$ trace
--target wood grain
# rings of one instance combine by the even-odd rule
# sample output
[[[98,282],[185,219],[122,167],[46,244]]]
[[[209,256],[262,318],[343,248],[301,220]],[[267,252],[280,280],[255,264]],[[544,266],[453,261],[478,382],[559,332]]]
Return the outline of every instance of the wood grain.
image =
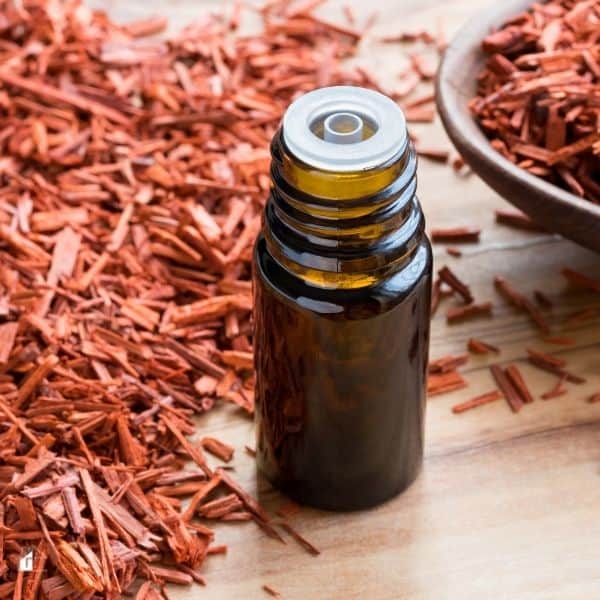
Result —
[[[543,288],[555,302],[553,324],[581,309],[599,305],[598,298],[569,289],[558,273],[566,265],[600,278],[598,256],[556,236],[522,233],[494,224],[493,210],[507,205],[476,177],[459,178],[447,167],[422,160],[419,171],[419,193],[430,228],[472,224],[483,229],[481,244],[465,247],[462,259],[448,258],[443,246],[435,246],[437,269],[447,263],[469,283],[477,300],[494,302],[494,319],[453,326],[446,326],[443,307],[433,321],[431,356],[463,352],[468,338],[475,335],[503,348],[500,357],[474,357],[465,370],[469,389],[432,399],[428,404],[425,465],[416,483],[402,496],[372,511],[343,514],[304,510],[291,521],[323,553],[318,557],[309,556],[291,540],[285,546],[266,537],[253,523],[218,526],[217,543],[229,544],[228,555],[210,558],[205,569],[207,589],[169,587],[169,597],[179,600],[195,598],[261,600],[269,597],[261,588],[265,583],[280,591],[284,599],[434,599],[580,599],[600,596],[597,549],[600,497],[600,404],[588,405],[584,399],[600,387],[600,314],[571,333],[578,343],[573,349],[545,345],[526,317],[517,313],[493,291],[493,275],[503,275],[524,292]],[[409,28],[433,27],[442,16],[450,33],[486,4],[485,0],[396,0],[379,4],[380,20],[373,34],[389,34]],[[227,405],[199,421],[199,437],[212,434],[238,449],[232,464],[241,483],[272,510],[286,500],[256,475],[253,460],[243,452],[244,445],[254,446],[252,423]],[[493,360],[518,362],[537,400],[515,416],[504,402],[496,402],[456,417],[450,406],[493,388],[487,365]],[[569,386],[569,395],[545,403],[538,396],[552,386],[555,379],[524,364],[526,346],[555,351],[568,360],[570,369],[590,379],[586,386]],[[392,83],[407,59],[401,46],[380,44],[367,39],[359,61],[376,69],[381,78]],[[165,12],[163,1],[95,2],[121,20]],[[180,26],[221,3],[181,0],[169,4],[168,16]],[[425,145],[450,147],[439,125],[412,128]],[[342,3],[352,4],[361,20],[373,10],[374,2],[334,2],[320,10],[326,17],[339,18]]]

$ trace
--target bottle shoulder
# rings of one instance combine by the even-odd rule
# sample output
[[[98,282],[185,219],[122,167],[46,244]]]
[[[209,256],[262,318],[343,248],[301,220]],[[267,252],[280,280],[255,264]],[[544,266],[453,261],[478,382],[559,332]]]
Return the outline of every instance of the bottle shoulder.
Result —
[[[402,263],[398,270],[388,270],[380,277],[376,277],[367,285],[347,288],[340,285],[334,288],[317,286],[283,267],[269,252],[265,238],[262,234],[258,237],[255,247],[254,273],[255,285],[261,287],[268,293],[276,294],[283,301],[318,314],[329,315],[341,315],[359,318],[364,315],[373,315],[389,311],[411,295],[413,291],[423,283],[430,285],[432,268],[432,253],[430,243],[426,236],[422,237],[409,260]],[[340,284],[347,275],[340,273]]]

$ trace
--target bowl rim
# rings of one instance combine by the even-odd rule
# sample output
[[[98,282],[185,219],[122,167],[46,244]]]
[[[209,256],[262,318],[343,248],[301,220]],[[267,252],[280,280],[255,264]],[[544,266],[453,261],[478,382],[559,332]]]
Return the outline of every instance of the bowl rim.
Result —
[[[507,159],[494,149],[465,104],[460,103],[468,101],[466,90],[460,91],[454,81],[453,74],[463,69],[469,57],[475,53],[482,61],[485,56],[481,48],[481,41],[489,33],[493,26],[500,26],[512,17],[526,10],[535,3],[535,0],[506,0],[499,5],[495,4],[478,13],[459,29],[445,52],[438,71],[436,85],[436,100],[441,119],[450,138],[467,161],[478,160],[488,171],[517,180],[531,190],[548,198],[553,202],[600,219],[600,205],[576,195],[556,185],[525,171]],[[516,205],[525,212],[529,212],[512,198],[502,195],[506,200]]]

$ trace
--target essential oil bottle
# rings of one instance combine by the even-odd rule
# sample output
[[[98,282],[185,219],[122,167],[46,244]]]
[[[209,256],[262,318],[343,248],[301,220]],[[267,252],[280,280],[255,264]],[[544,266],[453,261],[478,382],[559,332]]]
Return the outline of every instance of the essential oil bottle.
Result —
[[[414,480],[422,463],[425,401],[428,354],[432,258],[430,244],[424,232],[424,219],[416,193],[416,156],[407,133],[404,115],[394,102],[378,92],[355,87],[340,86],[320,89],[303,95],[290,106],[272,143],[272,190],[265,210],[264,225],[256,244],[254,273],[257,448],[258,466],[272,483],[300,503],[333,510],[352,510],[377,505],[402,491]]]

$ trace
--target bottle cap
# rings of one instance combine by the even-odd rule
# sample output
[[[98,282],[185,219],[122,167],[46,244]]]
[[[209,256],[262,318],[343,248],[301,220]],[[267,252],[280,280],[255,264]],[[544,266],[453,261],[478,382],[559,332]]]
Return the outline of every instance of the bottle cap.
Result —
[[[304,94],[291,104],[283,117],[283,136],[285,144],[294,157],[314,168],[330,171],[347,172],[368,170],[381,166],[398,154],[407,144],[406,120],[399,106],[389,98],[377,91],[351,86],[335,86],[320,89]]]

